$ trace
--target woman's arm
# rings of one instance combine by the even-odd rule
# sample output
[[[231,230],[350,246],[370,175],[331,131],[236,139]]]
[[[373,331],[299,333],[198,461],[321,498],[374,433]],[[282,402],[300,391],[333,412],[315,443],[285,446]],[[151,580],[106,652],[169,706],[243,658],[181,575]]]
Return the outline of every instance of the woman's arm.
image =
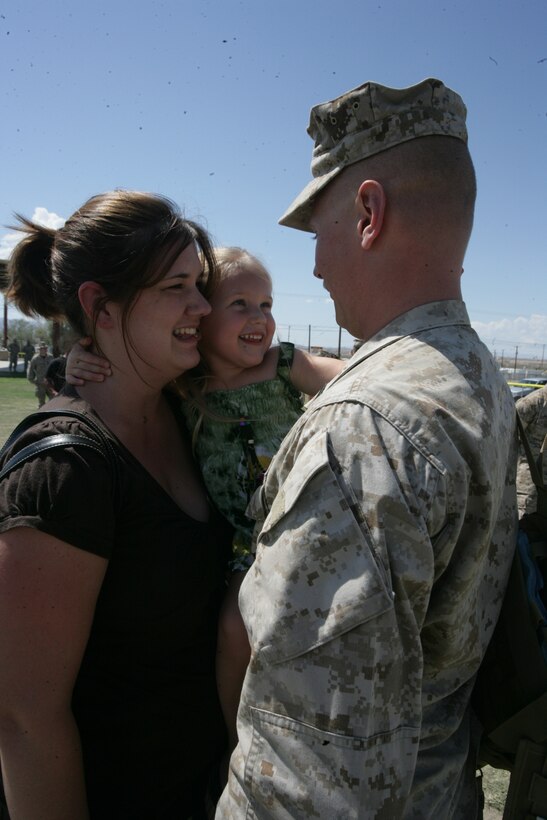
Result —
[[[345,367],[347,362],[342,360],[326,357],[315,356],[295,347],[293,363],[291,367],[290,378],[293,385],[303,393],[309,396],[313,396],[320,390]]]
[[[0,749],[3,779],[11,820],[25,820],[38,817],[42,820],[83,820],[88,818],[79,734],[71,709],[72,691],[91,628],[95,606],[107,566],[105,559],[72,546],[54,537],[30,528],[19,527],[0,535],[0,718]]]

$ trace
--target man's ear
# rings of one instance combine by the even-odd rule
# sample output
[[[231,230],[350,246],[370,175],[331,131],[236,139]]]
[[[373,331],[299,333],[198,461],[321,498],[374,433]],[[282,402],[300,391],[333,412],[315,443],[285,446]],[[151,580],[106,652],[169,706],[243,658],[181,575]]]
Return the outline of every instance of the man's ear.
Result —
[[[87,317],[95,321],[95,326],[107,329],[114,326],[114,321],[109,309],[109,303],[104,301],[105,293],[101,285],[92,281],[86,281],[79,287],[78,292],[79,301]],[[100,300],[101,304],[97,313],[96,311],[97,304]]]
[[[369,250],[382,231],[386,201],[386,196],[382,184],[374,180],[366,180],[360,184],[355,203],[360,217],[358,224],[358,230],[360,237],[360,243],[363,250]]]

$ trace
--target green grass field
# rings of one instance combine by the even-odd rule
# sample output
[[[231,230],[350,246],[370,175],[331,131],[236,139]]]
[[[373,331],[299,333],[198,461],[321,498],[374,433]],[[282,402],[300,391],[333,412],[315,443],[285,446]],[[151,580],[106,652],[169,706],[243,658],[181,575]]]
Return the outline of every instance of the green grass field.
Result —
[[[27,379],[21,376],[16,377],[2,376],[0,380],[0,446],[4,443],[10,433],[20,420],[30,413],[38,409],[37,400],[34,394],[35,388]]]

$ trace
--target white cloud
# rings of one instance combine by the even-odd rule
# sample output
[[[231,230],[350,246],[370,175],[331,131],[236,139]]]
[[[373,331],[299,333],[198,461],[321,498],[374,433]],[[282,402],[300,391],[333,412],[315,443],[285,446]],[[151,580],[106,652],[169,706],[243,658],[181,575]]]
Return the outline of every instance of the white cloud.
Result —
[[[13,249],[22,236],[19,233],[11,232],[0,236],[0,259],[8,259]]]
[[[50,212],[45,208],[39,205],[35,210],[32,216],[32,221],[50,228],[57,229],[63,226],[66,220],[53,212]]]
[[[491,350],[495,349],[499,355],[503,350],[507,356],[513,354],[517,346],[519,350],[519,355],[535,356],[539,359],[543,359],[547,345],[547,315],[539,314],[533,314],[529,316],[522,316],[485,322],[472,321],[472,325],[479,335]]]
[[[62,227],[66,220],[53,212],[49,212],[44,206],[37,206],[32,215],[31,220],[41,225],[55,229]],[[0,259],[8,259],[13,249],[23,236],[21,233],[12,231],[0,236]]]

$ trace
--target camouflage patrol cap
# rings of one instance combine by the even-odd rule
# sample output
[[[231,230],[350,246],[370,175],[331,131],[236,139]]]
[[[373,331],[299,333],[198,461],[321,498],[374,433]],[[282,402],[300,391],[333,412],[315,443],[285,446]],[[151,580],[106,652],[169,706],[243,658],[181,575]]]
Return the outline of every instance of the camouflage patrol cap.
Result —
[[[317,105],[311,109],[308,133],[315,142],[311,166],[313,179],[294,201],[279,221],[282,225],[310,231],[309,222],[315,197],[345,167],[415,138],[432,135],[451,136],[467,142],[466,108],[460,96],[437,79],[429,78],[413,86],[401,89],[390,88],[369,81],[331,101]]]

